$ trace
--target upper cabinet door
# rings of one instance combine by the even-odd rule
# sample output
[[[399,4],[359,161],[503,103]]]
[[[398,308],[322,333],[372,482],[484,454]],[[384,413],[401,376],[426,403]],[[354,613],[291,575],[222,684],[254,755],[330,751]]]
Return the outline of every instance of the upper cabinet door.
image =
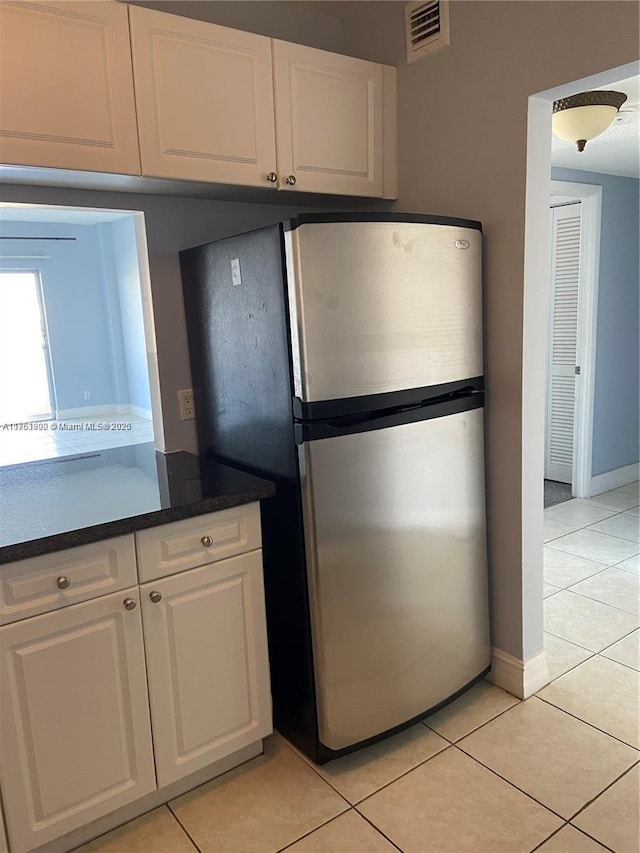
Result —
[[[130,11],[134,73],[143,175],[275,188],[275,178],[269,180],[276,167],[270,39],[261,36],[133,6]]]
[[[0,4],[0,159],[1,163],[129,174],[140,174],[130,50],[127,6],[114,2],[9,2]]]
[[[280,188],[316,192],[379,197],[383,195],[383,65],[277,40],[273,42],[277,141]]]

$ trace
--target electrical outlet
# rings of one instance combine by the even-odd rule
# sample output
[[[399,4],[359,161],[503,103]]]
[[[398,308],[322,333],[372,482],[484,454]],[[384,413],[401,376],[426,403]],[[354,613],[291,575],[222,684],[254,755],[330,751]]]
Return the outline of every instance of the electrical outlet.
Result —
[[[83,393],[84,400],[90,400],[91,396],[91,392],[89,390],[85,390]]]
[[[180,410],[181,420],[195,419],[196,415],[194,393],[192,389],[186,389],[178,392]]]

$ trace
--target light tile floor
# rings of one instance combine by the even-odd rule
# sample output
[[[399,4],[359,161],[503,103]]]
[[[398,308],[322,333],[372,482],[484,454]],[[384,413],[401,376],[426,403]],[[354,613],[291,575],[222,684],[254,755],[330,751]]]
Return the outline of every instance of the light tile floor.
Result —
[[[25,424],[22,430],[12,429],[7,425],[0,426],[0,466],[12,465],[89,453],[105,449],[154,441],[153,426],[150,420],[134,415],[102,415],[73,419],[36,422]]]
[[[640,689],[638,593],[640,550],[637,483],[588,500],[573,500],[545,510],[548,537],[545,549],[546,641],[552,682],[525,703],[483,681],[451,705],[412,728],[370,748],[318,768],[311,764],[277,734],[265,740],[265,754],[168,804],[80,848],[85,853],[276,853],[387,853],[398,849],[407,853],[514,853],[537,850],[543,853],[639,853],[639,738],[638,709]]]

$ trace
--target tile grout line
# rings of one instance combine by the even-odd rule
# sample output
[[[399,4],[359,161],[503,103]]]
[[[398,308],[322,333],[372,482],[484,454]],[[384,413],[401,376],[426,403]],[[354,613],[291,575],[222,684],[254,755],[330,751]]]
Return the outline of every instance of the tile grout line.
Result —
[[[351,806],[351,807],[329,819],[323,822],[284,846],[285,847],[278,848],[274,853],[282,853],[319,830],[327,826],[335,821],[339,818],[347,814],[355,809]]]
[[[195,849],[199,853],[203,853],[203,852],[177,815],[171,807],[170,801],[165,805],[176,822],[185,834]]]
[[[533,848],[531,849],[530,853],[534,853],[537,851],[545,844],[556,835],[570,823],[566,821],[552,833]]]
[[[610,661],[619,665],[625,667],[630,670],[637,673],[640,671],[634,667],[630,665],[615,659],[607,656],[601,653],[599,653],[595,656],[603,658],[608,661]]]
[[[452,745],[465,756],[469,758],[519,792],[537,804],[544,809],[563,821],[569,820],[550,807],[541,802],[533,796],[522,789],[517,785],[500,774],[474,756],[468,753],[457,744]]]
[[[555,637],[573,645],[580,649],[591,653],[591,655],[595,655],[599,653],[599,652],[589,649],[585,646],[580,645],[574,641],[565,639],[566,638],[554,633],[547,629],[542,633],[547,633],[554,637]],[[619,641],[617,639],[614,643]],[[632,630],[637,630],[636,628]]]
[[[628,613],[638,618],[640,617],[639,613],[628,610],[618,605],[603,601],[602,600],[573,589],[572,587],[566,587],[563,591],[571,592],[576,595],[578,595],[591,601],[596,601],[597,603],[604,604],[623,613]],[[572,586],[577,586],[584,581],[580,581]],[[631,573],[625,572],[627,574],[632,577]],[[594,575],[590,577],[595,577],[598,575]],[[591,578],[587,578],[583,580],[588,580]],[[612,569],[616,567],[608,567]],[[623,569],[618,571],[624,571]]]
[[[640,762],[637,761],[632,765],[588,802],[577,811],[569,820],[570,825],[576,829],[604,846],[613,853],[617,853],[614,851],[601,841],[587,831],[576,826],[571,822],[582,813],[611,788],[637,767]]]
[[[572,666],[568,669],[549,681],[548,683],[534,694],[534,696],[538,696],[540,692],[550,685],[554,683],[559,679],[576,669],[580,666],[593,658],[597,656],[597,653],[591,653],[588,657],[576,664]]]
[[[365,815],[357,809],[355,809],[356,813],[360,816],[389,842],[394,848],[403,853],[402,849],[388,836],[377,826]]]
[[[331,782],[326,779],[306,757],[302,760],[330,787],[349,804],[350,808],[357,809],[357,806],[395,782],[407,775],[411,772],[450,748],[454,744],[447,739],[441,736],[447,743],[443,748],[399,775],[364,797],[352,804]],[[300,755],[290,743],[281,735],[289,747],[300,757]],[[421,721],[415,725],[421,724]]]
[[[569,640],[546,629],[543,632],[562,640],[585,651],[591,652],[592,655],[599,655],[611,648],[619,642],[628,638],[633,635],[636,631],[640,630],[640,624],[602,648],[596,651],[580,645],[575,640]]]
[[[475,757],[466,752],[460,747],[454,744],[454,748],[456,748],[466,756],[470,758],[502,780],[539,805],[559,818],[564,821],[563,826],[559,827],[552,835],[553,835],[573,820],[610,788],[635,768],[640,762],[636,761],[619,776],[609,783],[569,818],[566,818],[547,805],[544,804],[509,780],[502,776],[496,771],[484,764]],[[573,827],[586,834],[589,834],[577,827]]]
[[[453,746],[465,738],[478,731],[486,725],[494,721],[526,700],[522,700],[515,697],[516,700],[513,704],[474,728],[466,732],[455,740],[448,742]],[[428,726],[428,723],[424,722],[422,723],[435,733],[448,740],[445,736]],[[506,694],[510,696],[514,694]]]
[[[568,826],[592,840],[610,853],[617,853],[613,849],[609,847],[601,841],[590,835],[583,830],[575,826],[568,821],[567,821],[561,826],[555,832],[533,849],[530,853],[534,853],[537,851],[552,838],[557,835],[560,831]]]
[[[563,713],[605,735],[630,748],[639,753],[640,753],[640,749],[639,748],[604,730],[599,728],[592,723],[586,720],[580,718],[561,707],[556,705],[538,694],[535,694],[536,698],[555,708]]]

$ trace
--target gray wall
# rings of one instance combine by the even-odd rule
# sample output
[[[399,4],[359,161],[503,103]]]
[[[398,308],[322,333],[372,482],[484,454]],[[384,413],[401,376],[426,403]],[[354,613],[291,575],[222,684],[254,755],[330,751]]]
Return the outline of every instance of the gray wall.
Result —
[[[551,177],[556,180],[602,186],[602,214],[597,317],[592,472],[593,476],[638,462],[640,458],[639,438],[640,434],[640,296],[639,283],[640,182],[635,179],[553,167]]]
[[[305,2],[291,2],[283,1],[265,2],[261,0],[227,0],[162,0],[134,0],[133,5],[152,8],[165,12],[210,22],[225,26],[340,53],[344,52],[344,37],[342,25],[337,18],[321,14]]]
[[[527,636],[525,609],[539,605],[523,599],[521,491],[522,427],[522,375],[524,226],[528,96],[638,59],[638,6],[630,2],[508,2],[468,2],[456,0],[450,6],[451,46],[408,67],[404,57],[403,2],[362,3],[362,13],[344,23],[347,50],[357,56],[398,65],[398,138],[399,196],[396,209],[462,216],[482,220],[485,234],[485,343],[487,383],[487,458],[493,645],[518,658],[531,657],[541,650],[541,625]]]

